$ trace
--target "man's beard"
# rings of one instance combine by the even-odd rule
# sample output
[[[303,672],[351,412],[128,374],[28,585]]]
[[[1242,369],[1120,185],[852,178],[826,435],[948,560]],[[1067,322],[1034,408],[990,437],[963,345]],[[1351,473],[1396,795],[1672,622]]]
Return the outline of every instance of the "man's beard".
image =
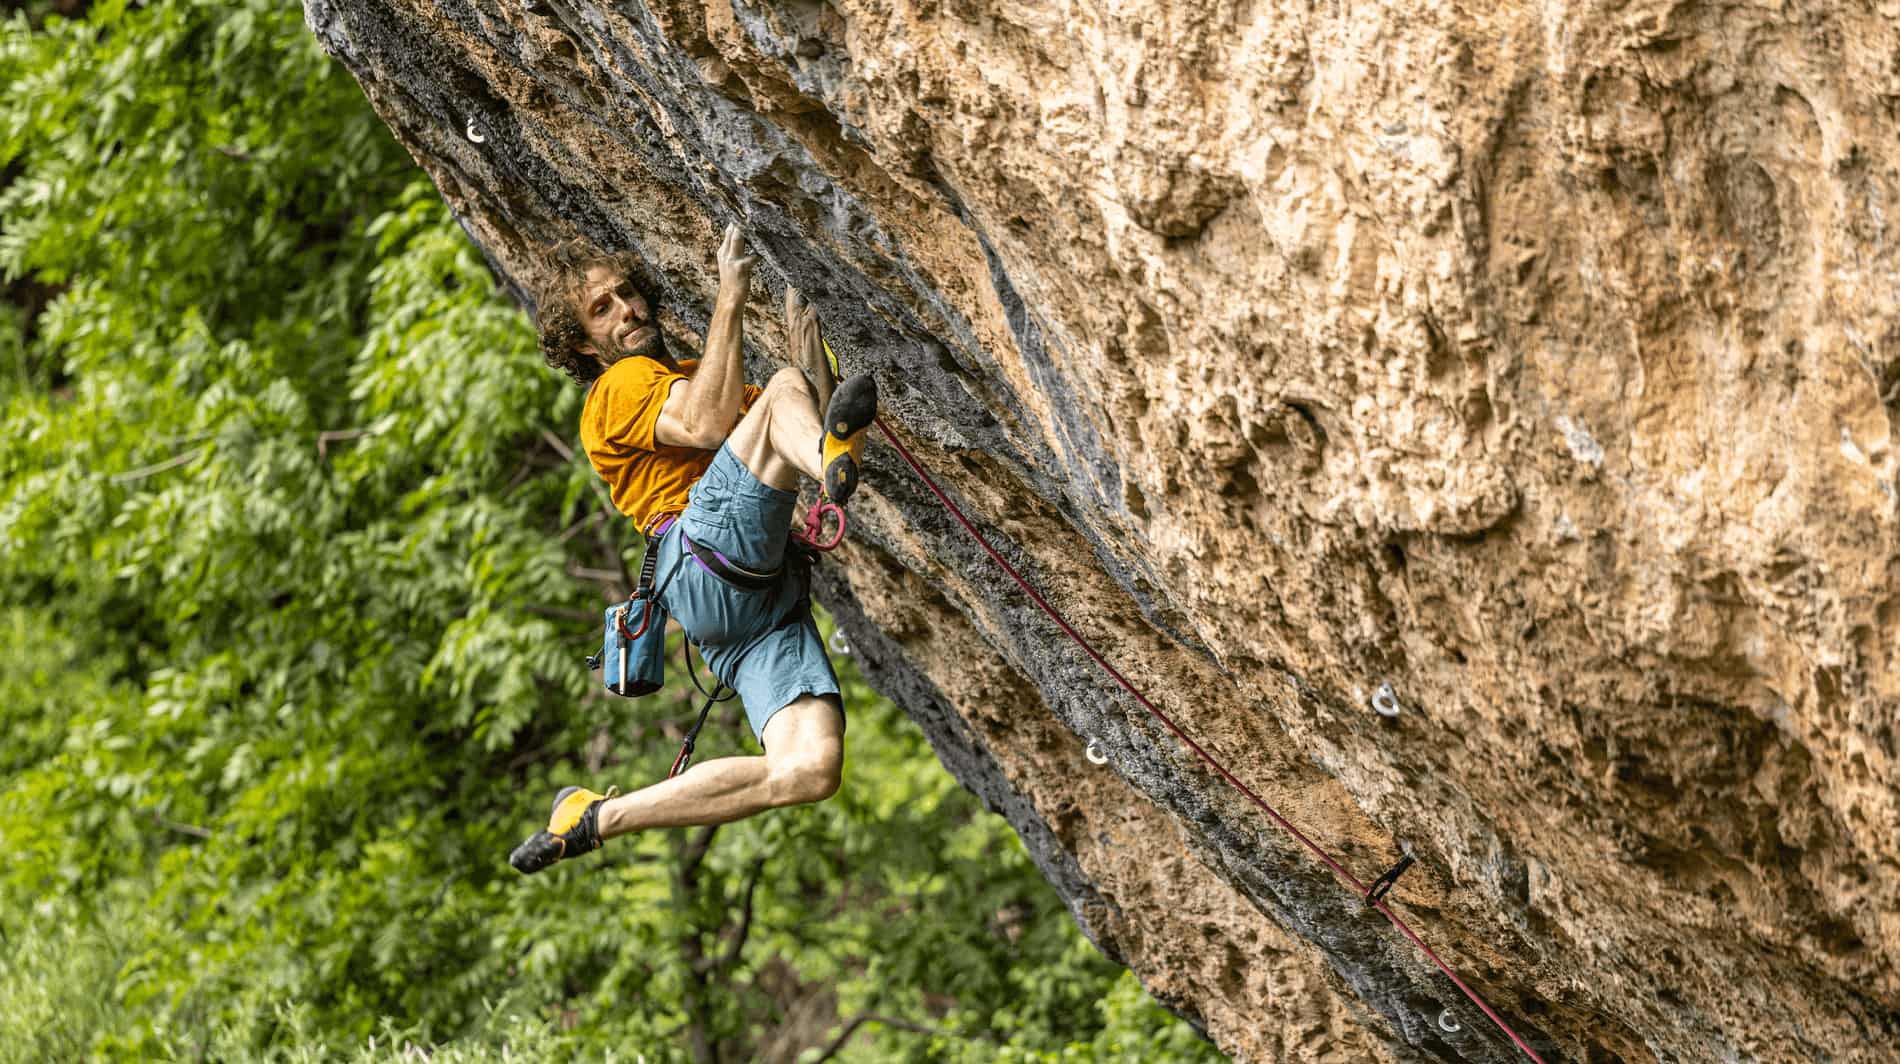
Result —
[[[656,327],[649,340],[629,350],[627,354],[655,358],[661,361],[668,361],[668,353],[663,332]]]
[[[610,366],[624,359],[636,357],[650,357],[663,362],[670,361],[663,332],[655,326],[652,333],[648,339],[632,346],[623,346],[614,351],[610,358],[601,359],[603,366]]]

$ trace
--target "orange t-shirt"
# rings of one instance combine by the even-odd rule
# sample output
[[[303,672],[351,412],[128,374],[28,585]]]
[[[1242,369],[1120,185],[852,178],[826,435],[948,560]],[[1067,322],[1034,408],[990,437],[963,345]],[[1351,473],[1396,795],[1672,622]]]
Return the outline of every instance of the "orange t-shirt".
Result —
[[[627,357],[606,369],[586,394],[581,417],[581,441],[594,469],[607,483],[615,506],[643,529],[659,515],[684,511],[691,487],[711,463],[717,451],[661,445],[655,439],[656,424],[674,383],[688,380],[700,365],[698,360],[680,361],[677,373],[650,357]],[[741,403],[741,412],[748,410],[762,389],[747,384]]]

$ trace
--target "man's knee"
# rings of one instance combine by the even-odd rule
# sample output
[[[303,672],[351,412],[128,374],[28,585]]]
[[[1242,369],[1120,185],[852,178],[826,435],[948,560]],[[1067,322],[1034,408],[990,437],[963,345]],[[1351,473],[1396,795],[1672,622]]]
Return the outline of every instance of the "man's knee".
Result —
[[[837,733],[799,728],[784,735],[775,735],[776,743],[767,743],[766,757],[773,796],[781,806],[797,806],[806,802],[822,802],[838,791],[838,784],[844,775],[844,739]],[[799,704],[786,709],[807,709]],[[782,710],[773,720],[786,715]]]
[[[821,801],[835,794],[840,787],[843,753],[841,708],[836,695],[806,695],[785,706],[768,720],[762,737],[766,750],[770,786],[775,804],[784,805]]]
[[[802,371],[793,367],[785,367],[774,372],[767,382],[767,391],[775,393],[784,393],[808,396],[812,395],[810,383]]]
[[[735,454],[751,473],[765,481],[763,474],[771,462],[768,425],[774,416],[774,405],[800,395],[809,396],[812,392],[801,371],[788,367],[779,369],[769,379],[758,399],[740,418],[727,440]]]
[[[788,750],[776,757],[769,756],[771,786],[778,804],[789,805],[822,801],[834,795],[840,789],[842,772],[842,746],[835,738],[795,750]]]
[[[766,423],[772,415],[774,404],[796,396],[811,396],[811,389],[802,372],[794,368],[780,368],[768,380],[758,399],[740,419],[729,439],[738,441],[743,444],[756,439],[758,446],[763,444]],[[735,445],[735,451],[739,450],[739,445]]]

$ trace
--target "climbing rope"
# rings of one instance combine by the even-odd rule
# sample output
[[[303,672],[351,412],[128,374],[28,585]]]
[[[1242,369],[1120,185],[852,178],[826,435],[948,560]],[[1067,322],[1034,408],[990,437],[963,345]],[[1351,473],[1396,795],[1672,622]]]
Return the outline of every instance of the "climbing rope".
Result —
[[[1395,928],[1420,949],[1429,960],[1525,1054],[1538,1064],[1544,1064],[1543,1058],[1469,986],[1383,901],[1384,890],[1369,888],[1223,766],[1150,701],[1051,606],[1008,561],[1004,559],[924,469],[880,417],[876,423],[883,436],[979,545],[1077,645],[1125,690],[1223,778],[1308,849],[1370,905],[1383,914]],[[1411,862],[1409,857],[1387,876],[1393,879]],[[1388,890],[1390,881],[1382,884]]]

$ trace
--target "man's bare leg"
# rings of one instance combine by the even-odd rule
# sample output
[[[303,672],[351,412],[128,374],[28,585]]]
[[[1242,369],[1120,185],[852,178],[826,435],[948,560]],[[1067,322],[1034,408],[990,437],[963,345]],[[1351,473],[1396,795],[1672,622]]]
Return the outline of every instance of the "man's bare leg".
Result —
[[[820,443],[823,429],[813,392],[802,371],[787,367],[774,374],[757,400],[725,441],[738,460],[762,483],[784,491],[798,491],[800,474],[822,483]]]
[[[694,765],[678,776],[606,802],[598,812],[598,830],[603,839],[643,829],[724,823],[741,819],[770,808],[820,801],[837,792],[842,768],[842,717],[833,696],[804,695],[770,717],[762,737],[766,755],[717,759]]]
[[[819,801],[834,795],[841,782],[843,719],[837,697],[804,695],[771,716],[763,736],[765,756],[718,759],[693,767],[680,775],[619,798],[607,798],[580,787],[566,787],[557,798],[547,829],[537,832],[510,853],[510,864],[523,873],[535,873],[566,857],[577,856],[600,847],[604,838],[652,827],[716,824],[737,820],[769,808]]]

